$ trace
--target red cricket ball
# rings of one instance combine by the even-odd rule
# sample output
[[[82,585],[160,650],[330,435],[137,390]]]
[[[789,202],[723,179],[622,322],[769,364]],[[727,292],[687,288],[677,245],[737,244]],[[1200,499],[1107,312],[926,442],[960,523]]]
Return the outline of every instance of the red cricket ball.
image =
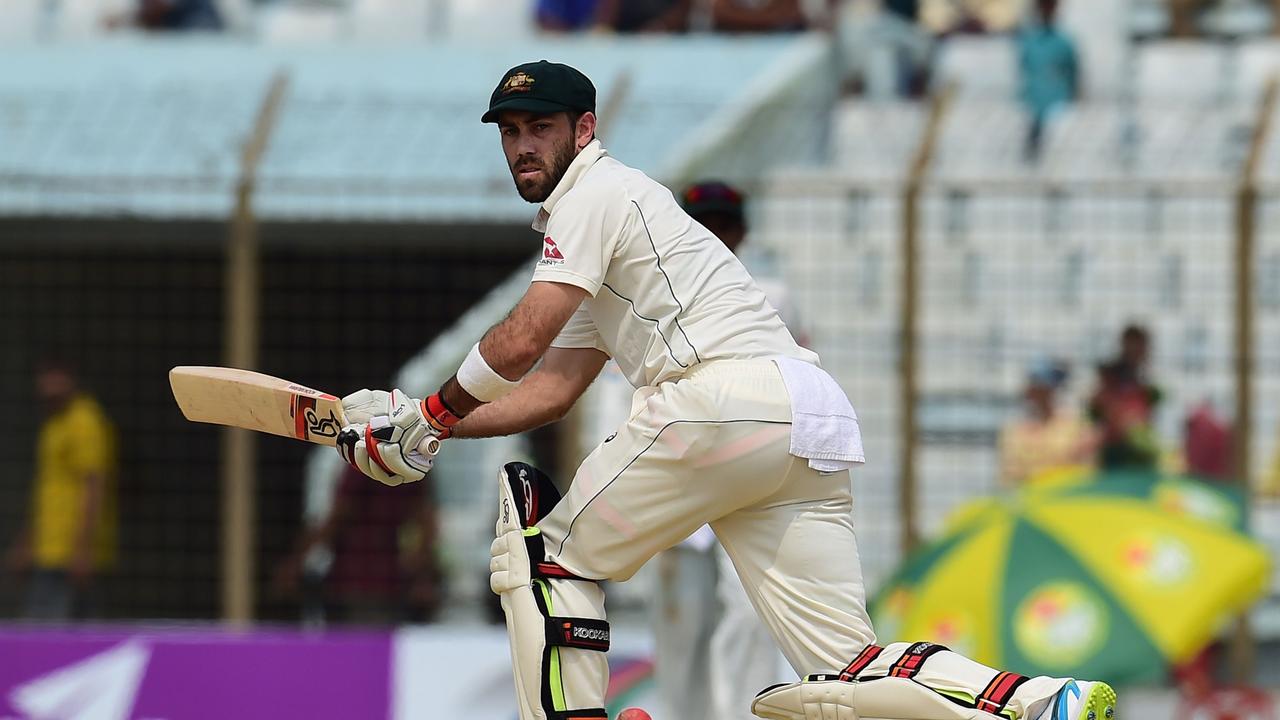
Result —
[[[652,720],[651,716],[644,710],[637,708],[628,708],[621,711],[616,720]]]

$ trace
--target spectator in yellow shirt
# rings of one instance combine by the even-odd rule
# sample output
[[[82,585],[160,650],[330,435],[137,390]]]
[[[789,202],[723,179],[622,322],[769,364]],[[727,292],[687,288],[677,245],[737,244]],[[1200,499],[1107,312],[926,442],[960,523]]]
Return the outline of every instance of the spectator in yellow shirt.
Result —
[[[91,396],[79,390],[74,370],[65,362],[46,360],[36,369],[36,394],[45,418],[39,430],[29,525],[20,532],[9,553],[9,567],[16,572],[29,572],[25,614],[30,619],[65,620],[84,613],[93,603],[94,578],[115,561],[116,507],[115,489],[116,449],[114,429],[102,408]]]
[[[1280,442],[1278,442],[1270,467],[1264,478],[1262,488],[1262,492],[1267,495],[1274,496],[1280,496]]]
[[[1007,424],[1001,431],[999,440],[1000,478],[1003,487],[1013,487],[1032,481],[1050,471],[1090,465],[1096,450],[1096,433],[1087,421],[1058,407],[1057,394],[1069,375],[1064,364],[1043,360],[1031,368],[1024,393],[1026,416]]]

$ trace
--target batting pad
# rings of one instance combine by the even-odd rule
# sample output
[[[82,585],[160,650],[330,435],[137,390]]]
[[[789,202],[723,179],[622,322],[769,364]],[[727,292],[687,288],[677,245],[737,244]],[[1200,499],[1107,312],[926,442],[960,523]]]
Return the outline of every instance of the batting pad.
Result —
[[[753,714],[768,720],[1003,720],[997,716],[959,705],[912,680],[890,677],[860,682],[839,680],[835,675],[813,675],[800,682],[775,686],[760,693],[752,704]]]
[[[508,463],[499,474],[499,516],[491,552],[491,589],[500,596],[507,622],[520,720],[579,720],[608,718],[603,702],[609,674],[604,654],[609,649],[609,627],[605,619],[603,591],[595,581],[578,577],[546,559],[543,539],[535,524],[561,499],[548,477],[525,463]]]

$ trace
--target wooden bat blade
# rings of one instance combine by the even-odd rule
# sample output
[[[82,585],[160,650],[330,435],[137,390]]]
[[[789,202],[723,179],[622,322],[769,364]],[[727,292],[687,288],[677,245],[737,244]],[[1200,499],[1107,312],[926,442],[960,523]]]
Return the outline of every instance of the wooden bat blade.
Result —
[[[169,372],[170,385],[175,399],[187,420],[244,428],[325,445],[334,445],[339,431],[345,423],[339,398],[289,381],[256,372],[231,368],[204,366],[178,366]]]

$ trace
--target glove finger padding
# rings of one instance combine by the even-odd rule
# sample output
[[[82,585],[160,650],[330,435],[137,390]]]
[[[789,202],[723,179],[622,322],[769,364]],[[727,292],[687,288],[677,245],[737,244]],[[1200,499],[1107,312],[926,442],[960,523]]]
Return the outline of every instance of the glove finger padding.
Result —
[[[389,415],[391,410],[390,393],[380,390],[372,390],[365,388],[352,393],[342,398],[342,405],[344,416],[349,424],[361,424],[368,423],[375,415]]]
[[[388,442],[397,443],[406,448],[416,450],[427,435],[431,433],[432,428],[423,415],[420,402],[408,396],[397,388],[390,392],[388,397],[389,409],[387,413],[390,430],[386,436],[378,438]]]
[[[340,457],[367,476],[387,485],[394,486],[423,479],[433,464],[433,458],[416,452],[404,453],[399,443],[379,441],[378,434],[386,435],[390,429],[385,416],[377,416],[368,424],[348,425],[340,432],[337,445]]]
[[[499,595],[515,590],[528,587],[532,582],[530,562],[522,556],[527,555],[525,548],[526,539],[520,530],[512,530],[498,536],[491,544],[490,575],[490,587],[493,593]]]
[[[357,424],[345,425],[340,431],[336,440],[335,447],[342,460],[350,465],[358,468],[355,457],[356,444],[362,443],[365,429],[363,424]]]
[[[435,455],[439,449],[439,432],[424,418],[420,402],[397,389],[386,391],[363,389],[343,398],[343,409],[349,423],[339,435],[338,450],[343,459],[366,475],[387,485],[419,481],[432,469]]]
[[[390,425],[400,430],[389,435],[380,435],[379,439],[385,442],[396,442],[411,450],[418,450],[421,454],[434,455],[438,448],[438,443],[431,442],[428,437],[439,435],[423,415],[420,401],[412,398],[399,389],[388,391],[363,389],[345,396],[342,401],[343,410],[348,424],[372,424],[376,417],[385,417]],[[374,429],[379,429],[385,426],[379,423]]]
[[[392,425],[380,427],[383,417],[375,417],[369,427],[365,443],[373,461],[382,469],[411,481],[419,480],[432,469],[439,442],[432,437],[432,451],[425,454],[416,449],[417,444],[413,442],[414,434]],[[419,440],[424,433],[417,433]],[[370,438],[374,442],[370,446]]]

